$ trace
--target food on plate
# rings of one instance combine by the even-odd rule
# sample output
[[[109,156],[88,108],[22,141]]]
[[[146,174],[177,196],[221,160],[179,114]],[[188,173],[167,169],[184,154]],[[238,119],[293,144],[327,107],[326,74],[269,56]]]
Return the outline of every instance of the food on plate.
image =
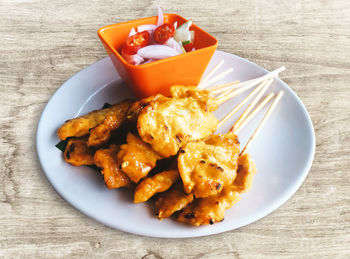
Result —
[[[180,213],[177,218],[177,221],[191,224],[197,226],[210,224],[214,224],[215,222],[219,222],[223,220],[225,211],[234,205],[240,198],[238,195],[237,189],[233,186],[226,186],[221,192],[214,196],[206,197],[208,198],[196,199]]]
[[[194,45],[194,31],[189,30],[192,24],[192,21],[188,21],[184,23],[177,28],[177,22],[173,23],[164,23],[164,19],[162,9],[158,6],[158,11],[157,24],[149,24],[141,25],[136,28],[132,28],[127,39],[125,41],[122,48],[121,53],[124,59],[129,63],[135,65],[145,64],[153,61],[170,57],[195,50]]]
[[[122,102],[114,105],[108,108],[100,110],[96,110],[84,115],[67,121],[59,128],[57,132],[58,136],[61,140],[65,140],[69,137],[81,137],[89,134],[89,130],[94,128],[100,124],[105,120],[107,116],[114,116],[118,120],[113,124],[114,128],[115,128],[121,125],[125,121],[127,109],[131,103],[131,100],[126,100]]]
[[[240,200],[239,194],[243,192],[248,191],[252,183],[253,176],[256,172],[256,167],[254,162],[248,154],[244,154],[243,156],[239,157],[238,162],[238,168],[237,177],[235,181],[230,185],[226,185],[221,192],[214,196],[206,197],[208,198],[197,199],[182,211],[178,216],[177,221],[189,223],[196,226],[203,225],[212,224],[223,220],[225,211],[231,207]]]
[[[165,218],[167,218],[174,214],[174,213],[183,209],[194,200],[194,196],[192,193],[188,194],[184,193],[183,189],[182,188],[182,184],[176,184],[176,185],[172,187],[172,188],[165,192],[160,193],[156,198],[155,204],[156,208],[156,213],[157,217],[161,220]]]
[[[163,97],[163,95],[159,94],[156,95],[147,97],[148,98],[143,98],[137,101],[130,105],[127,112],[127,119],[130,121],[136,122],[139,114],[141,110],[145,107],[150,104],[150,102],[158,99]]]
[[[263,99],[263,95],[278,73],[274,71],[264,76],[247,82],[219,85],[207,90],[194,86],[175,85],[170,88],[170,97],[159,94],[133,102],[128,100],[105,109],[98,110],[68,121],[58,131],[58,136],[68,142],[64,151],[64,159],[73,166],[95,165],[100,169],[107,187],[111,189],[126,187],[134,190],[134,204],[154,199],[157,218],[161,220],[172,216],[177,221],[191,224],[195,226],[211,224],[222,221],[227,210],[240,200],[240,194],[248,191],[251,187],[254,176],[257,170],[254,161],[246,151],[251,145],[282,96],[283,92],[279,93],[273,101],[255,131],[241,151],[237,134],[274,96],[273,92]],[[212,113],[223,103],[254,86],[258,86],[219,121]],[[236,113],[253,97],[253,101],[247,106],[228,133],[224,134],[214,134],[214,132]],[[158,41],[167,36],[160,35]],[[171,29],[162,27],[166,31]]]
[[[144,142],[137,136],[129,132],[127,136],[127,143],[121,146],[117,156],[121,161],[120,168],[133,182],[137,183],[150,172],[152,168],[156,167],[157,160],[162,158],[152,149],[150,145]]]
[[[91,148],[87,146],[87,138],[83,138],[79,139],[75,138],[72,138],[68,140],[67,145],[64,152],[64,158],[66,162],[72,165],[76,166],[89,165],[93,165],[94,161],[93,157],[94,155],[95,149]]]
[[[111,144],[108,148],[102,149],[97,150],[93,158],[96,166],[102,169],[101,172],[103,174],[106,185],[109,189],[113,189],[123,187],[132,187],[132,182],[125,174],[120,168],[121,162],[118,160],[117,155],[120,149],[119,145]]]
[[[134,192],[134,202],[137,203],[144,202],[148,200],[157,193],[166,191],[167,190],[179,179],[179,174],[178,170],[167,170],[169,171],[164,171],[153,176],[145,178],[145,179],[138,184]]]
[[[180,148],[190,141],[198,140],[209,136],[216,131],[218,121],[214,115],[207,108],[206,102],[201,100],[190,97],[188,98],[176,99],[167,97],[163,97],[149,103],[149,105],[142,109],[137,120],[137,129],[141,139],[145,142],[150,144],[157,153],[163,157],[175,156]]]
[[[196,198],[203,198],[220,193],[224,187],[232,184],[236,177],[237,165],[237,160],[239,155],[240,149],[238,137],[231,132],[223,135],[212,135],[202,141],[190,142],[181,149],[178,156],[178,167],[184,186],[184,191],[187,193],[193,193]]]
[[[234,184],[237,188],[240,193],[249,191],[250,190],[252,185],[253,177],[256,173],[257,170],[254,162],[250,155],[246,153],[238,157],[238,163],[237,176],[234,182]]]

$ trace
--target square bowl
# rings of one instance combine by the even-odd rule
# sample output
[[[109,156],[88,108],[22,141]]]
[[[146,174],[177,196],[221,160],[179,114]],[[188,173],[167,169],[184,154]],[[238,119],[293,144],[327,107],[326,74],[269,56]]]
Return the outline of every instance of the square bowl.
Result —
[[[121,49],[130,32],[131,29],[144,24],[156,24],[157,17],[156,16],[110,25],[103,27],[98,30],[98,35],[119,74],[135,94],[139,97],[145,97],[159,93],[168,95],[170,86],[178,84],[185,85],[197,85],[199,82],[209,62],[217,47],[217,40],[212,36],[194,24],[193,23],[190,29],[195,31],[195,35],[194,46],[196,50],[160,60],[145,64],[137,65],[129,64],[121,55]],[[177,21],[179,26],[188,20],[176,14],[164,14],[164,22],[169,23],[173,23]]]

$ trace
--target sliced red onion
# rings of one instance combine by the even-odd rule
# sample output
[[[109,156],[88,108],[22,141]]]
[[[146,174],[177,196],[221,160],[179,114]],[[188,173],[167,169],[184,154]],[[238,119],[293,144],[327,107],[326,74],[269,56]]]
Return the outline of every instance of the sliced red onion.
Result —
[[[132,28],[129,34],[129,37],[135,35],[136,33],[135,29],[133,28]]]
[[[143,63],[141,64],[145,64],[150,63],[154,61],[156,61],[156,59],[149,59]]]
[[[162,9],[158,6],[157,5],[158,12],[157,27],[161,26],[162,24],[163,26],[164,20],[163,13]]]
[[[172,48],[178,52],[180,54],[182,54],[183,53],[182,46],[172,37],[168,39],[169,40],[165,42],[164,45],[168,46],[168,47]]]
[[[137,31],[140,32],[144,31],[148,31],[150,34],[154,32],[154,31],[157,27],[156,25],[152,24],[147,24],[145,25],[141,25],[137,27]]]
[[[137,54],[141,56],[142,58],[147,59],[162,59],[178,55],[181,54],[174,50],[174,49],[164,45],[150,45],[140,49]]]
[[[144,60],[141,56],[137,54],[131,55],[123,53],[122,55],[125,60],[129,63],[133,65],[138,65],[145,61]]]

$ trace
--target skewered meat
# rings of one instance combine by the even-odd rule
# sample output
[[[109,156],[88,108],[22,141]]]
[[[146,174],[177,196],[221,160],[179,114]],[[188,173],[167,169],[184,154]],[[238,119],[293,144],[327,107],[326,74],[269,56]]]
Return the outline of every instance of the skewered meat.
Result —
[[[238,158],[238,166],[237,177],[233,184],[224,187],[221,193],[216,195],[201,199],[197,199],[183,210],[179,215],[177,221],[189,223],[196,226],[208,224],[213,224],[213,223],[222,221],[224,218],[224,212],[231,207],[240,200],[239,194],[249,190],[252,184],[253,176],[256,172],[256,167],[254,162],[248,153]]]
[[[207,107],[209,111],[213,111],[217,109],[219,107],[218,106],[210,92],[206,90],[200,89],[198,87],[194,86],[189,86],[175,85],[171,87],[170,88],[170,96],[173,98],[179,99],[183,98],[187,98],[191,97],[206,102]]]
[[[158,99],[159,98],[163,97],[163,95],[159,94],[156,95],[147,97],[139,100],[130,105],[127,112],[127,119],[131,121],[137,121],[137,118],[141,110],[148,105],[149,105],[150,102]]]
[[[182,188],[182,184],[177,184],[167,191],[159,194],[156,198],[155,204],[156,206],[156,214],[160,220],[169,217],[174,213],[183,209],[184,208],[193,201],[193,194],[186,194],[184,193]]]
[[[95,153],[94,157],[94,161],[97,166],[102,169],[101,172],[103,174],[106,185],[109,189],[124,187],[130,187],[132,184],[131,180],[119,169],[120,163],[117,158],[117,154],[120,149],[118,145],[111,144],[108,149],[100,149]]]
[[[224,187],[224,186],[232,184],[236,177],[237,165],[237,161],[240,149],[237,136],[232,133],[221,135],[213,135],[209,137],[204,141],[190,142],[180,150],[178,157],[178,167],[184,186],[184,190],[187,194],[193,192],[196,198],[202,198],[214,195],[220,193]]]
[[[222,221],[224,218],[224,214],[225,210],[233,206],[240,198],[238,194],[237,189],[233,184],[224,188],[221,193],[214,196],[209,197],[202,199],[197,199],[182,211],[179,215],[177,221],[189,223],[193,225],[198,226],[207,224],[211,224]]]
[[[145,202],[157,193],[166,191],[167,190],[179,179],[179,172],[176,170],[170,170],[168,171],[164,171],[153,176],[145,179],[141,182],[138,185],[135,190],[134,195],[134,202],[136,203]]]
[[[85,115],[69,120],[59,128],[57,132],[58,136],[62,141],[69,137],[79,137],[84,136],[89,134],[89,130],[96,127],[105,120],[107,116],[116,116],[117,120],[114,125],[116,126],[113,129],[120,126],[124,122],[127,110],[129,106],[132,102],[131,100],[127,100],[117,104],[116,104],[108,108],[100,110],[96,110],[89,113]]]
[[[165,97],[161,97],[153,101],[140,112],[137,122],[137,127],[140,137],[144,142],[149,143],[158,154],[163,157],[169,157],[177,154],[178,150],[188,142],[205,138],[211,135],[216,129],[218,121],[215,117],[209,110],[205,101],[195,99],[191,97],[180,99],[176,99]]]
[[[100,146],[107,143],[111,136],[111,131],[118,128],[120,126],[121,120],[119,120],[116,116],[112,115],[106,117],[101,124],[98,125],[94,128],[90,130],[90,134],[87,142],[88,146]]]
[[[205,90],[198,89],[198,87],[194,86],[188,86],[176,85],[171,87],[170,88],[170,97],[177,99],[192,97],[196,99],[200,99],[207,102],[208,109],[211,111],[217,110],[217,105],[211,95],[209,91]],[[127,118],[131,121],[136,121],[139,114],[141,110],[145,107],[150,104],[149,103],[165,96],[158,94],[156,95],[150,96],[139,100],[133,103],[129,108],[127,114]]]
[[[135,183],[139,182],[140,179],[144,177],[148,174],[150,170],[156,166],[157,160],[162,159],[158,154],[154,152],[150,145],[144,142],[138,137],[129,132],[127,136],[127,144],[122,145],[118,154],[118,157],[121,161],[121,168],[126,175]]]
[[[238,165],[237,176],[234,182],[234,184],[239,190],[239,192],[246,192],[250,190],[251,189],[253,177],[256,173],[256,166],[253,160],[249,154],[245,153],[238,158]]]
[[[64,153],[64,158],[66,162],[70,164],[75,166],[88,165],[93,165],[94,161],[93,157],[94,155],[95,149],[87,147],[87,138],[71,138],[73,139],[69,139],[66,147]]]

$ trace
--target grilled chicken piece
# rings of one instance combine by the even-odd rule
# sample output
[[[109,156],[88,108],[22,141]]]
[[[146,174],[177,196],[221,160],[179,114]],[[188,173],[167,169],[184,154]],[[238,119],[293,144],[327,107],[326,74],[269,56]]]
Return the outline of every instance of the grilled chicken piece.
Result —
[[[137,118],[141,110],[145,107],[150,104],[150,102],[158,99],[159,98],[163,97],[163,95],[159,94],[156,95],[147,97],[139,100],[130,105],[128,109],[127,114],[126,116],[129,121],[133,121],[136,122],[137,120]]]
[[[176,212],[181,210],[184,208],[193,201],[193,194],[185,194],[182,188],[182,184],[177,184],[167,191],[159,194],[156,198],[155,204],[156,206],[156,214],[160,220],[164,219],[169,217]]]
[[[167,190],[179,179],[179,172],[176,170],[167,170],[169,171],[164,171],[155,175],[151,177],[149,177],[140,182],[136,188],[134,194],[134,202],[137,203],[144,202],[148,200],[157,193],[166,191]]]
[[[238,189],[240,193],[246,192],[250,190],[252,185],[253,177],[256,173],[257,170],[254,162],[250,155],[247,153],[238,157],[238,165],[237,176],[234,182],[234,184]]]
[[[132,102],[131,100],[127,100],[117,104],[116,104],[108,108],[100,110],[96,110],[82,116],[69,120],[59,128],[57,132],[58,136],[61,140],[65,140],[69,137],[79,137],[84,136],[89,134],[89,130],[94,128],[100,124],[109,116],[114,116],[118,120],[113,123],[113,127],[109,130],[115,129],[121,125],[125,121],[126,117],[126,113],[128,108]]]
[[[209,136],[215,132],[218,122],[214,115],[208,109],[207,102],[190,97],[188,98],[177,99],[165,97],[159,97],[157,100],[151,101],[149,105],[142,109],[137,120],[137,129],[141,139],[145,142],[150,144],[155,151],[162,157],[169,157],[177,154],[178,150],[189,142],[205,138]]]
[[[95,152],[95,148],[89,148],[87,145],[87,138],[71,138],[73,139],[69,139],[66,147],[64,153],[64,158],[66,162],[72,165],[76,166],[89,165],[93,165],[94,161],[93,157]]]
[[[124,187],[132,187],[132,181],[121,171],[120,166],[120,162],[117,158],[117,155],[120,149],[118,145],[111,144],[107,149],[100,149],[95,153],[94,157],[94,161],[97,166],[102,169],[101,172],[103,174],[106,185],[109,189]]]
[[[121,168],[126,175],[135,183],[139,182],[139,180],[147,175],[151,169],[155,167],[157,162],[161,157],[155,152],[153,150],[150,145],[144,142],[138,137],[129,132],[127,136],[127,144],[122,145],[118,154],[118,158],[121,162]]]
[[[234,204],[240,200],[239,194],[245,192],[249,190],[252,184],[253,177],[256,172],[256,168],[255,164],[249,154],[245,154],[238,158],[238,167],[237,176],[233,184],[223,188],[222,192],[216,195],[201,199],[197,199],[183,210],[178,216],[177,220],[181,222],[189,223],[196,226],[211,224],[222,221],[224,217],[225,210],[231,208]]]
[[[213,135],[202,141],[192,142],[189,143],[180,150],[178,157],[178,167],[184,186],[184,190],[187,194],[193,192],[196,198],[203,198],[215,195],[221,192],[225,185],[231,185],[236,178],[237,164],[240,148],[237,136],[232,133],[221,135]]]
[[[210,93],[209,91],[201,89],[195,86],[189,86],[175,85],[170,88],[170,93],[171,97],[176,99],[187,98],[191,97],[206,102],[207,107],[209,111],[213,111],[217,109],[218,107],[213,97]]]

